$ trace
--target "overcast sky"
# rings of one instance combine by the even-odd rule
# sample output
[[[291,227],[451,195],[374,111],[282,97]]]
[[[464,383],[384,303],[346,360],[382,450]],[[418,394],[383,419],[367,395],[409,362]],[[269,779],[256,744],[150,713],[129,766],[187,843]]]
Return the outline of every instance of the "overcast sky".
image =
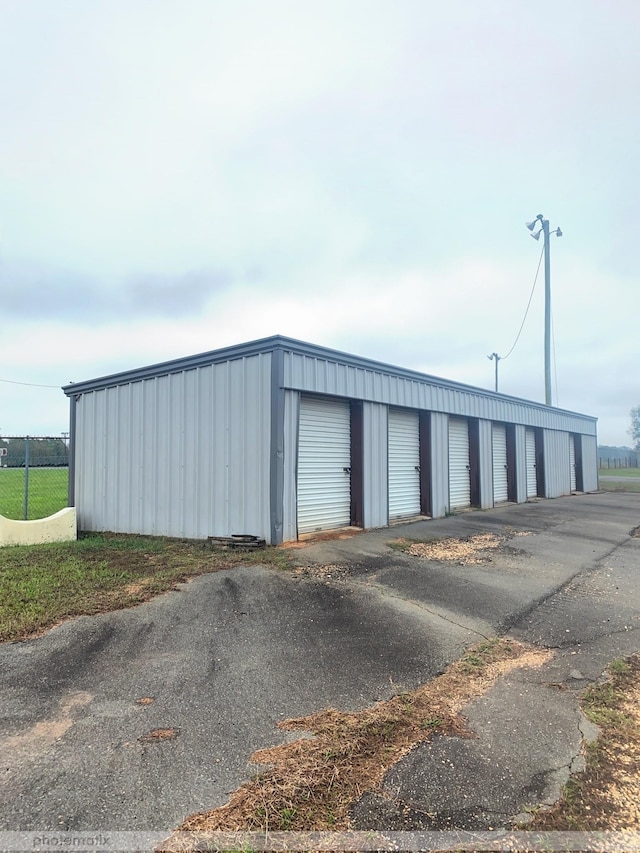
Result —
[[[629,444],[629,409],[640,403],[638,271],[640,267],[640,4],[635,0],[448,0],[313,0],[0,0],[0,434],[58,434],[68,429],[68,405],[60,385],[279,333],[486,388],[494,387],[493,351],[505,356],[514,342],[527,305],[542,247],[531,238],[523,223],[542,212],[565,236],[551,239],[554,340],[554,405],[598,416],[601,444]],[[524,329],[513,354],[500,363],[500,391],[521,397],[544,400],[542,269]]]

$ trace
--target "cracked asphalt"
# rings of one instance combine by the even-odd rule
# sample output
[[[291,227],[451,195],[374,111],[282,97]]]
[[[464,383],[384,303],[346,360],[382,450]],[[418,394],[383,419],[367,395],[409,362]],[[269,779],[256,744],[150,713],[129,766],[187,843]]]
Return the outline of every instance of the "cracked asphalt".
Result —
[[[481,638],[502,634],[556,650],[552,660],[539,669],[512,671],[464,711],[476,738],[437,737],[411,752],[387,774],[382,792],[366,795],[353,807],[354,828],[502,828],[529,806],[553,801],[570,772],[580,767],[583,740],[595,734],[579,711],[579,692],[601,676],[609,660],[638,651],[640,540],[629,533],[640,524],[640,494],[602,493],[546,501],[414,523],[313,544],[291,552],[298,567],[286,572],[253,565],[204,576],[134,609],[68,621],[35,640],[0,645],[0,828],[6,830],[170,830],[190,814],[220,805],[254,770],[247,762],[253,750],[287,740],[276,722],[331,706],[354,710],[427,682]],[[465,537],[490,531],[505,537],[505,543],[480,563],[467,565],[411,557],[387,546],[393,538]]]

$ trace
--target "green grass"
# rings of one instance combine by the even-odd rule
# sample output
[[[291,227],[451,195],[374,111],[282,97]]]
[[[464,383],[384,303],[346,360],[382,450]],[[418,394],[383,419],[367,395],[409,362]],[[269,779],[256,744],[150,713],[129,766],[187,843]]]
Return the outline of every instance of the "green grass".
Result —
[[[28,519],[44,518],[67,506],[68,468],[29,468],[29,490]],[[24,515],[25,470],[21,468],[0,468],[0,514],[8,518],[22,520]]]
[[[267,548],[255,553],[217,551],[200,542],[147,537],[104,534],[84,536],[75,542],[28,546],[5,547],[0,549],[0,641],[15,640],[37,633],[71,616],[93,614],[135,605],[159,593],[175,588],[177,583],[194,576],[243,564],[265,564],[284,569],[290,564],[285,552],[274,548]]]
[[[625,478],[629,477],[634,478],[640,477],[640,468],[618,468],[620,469],[612,468],[600,468],[599,473],[600,477],[607,476]]]

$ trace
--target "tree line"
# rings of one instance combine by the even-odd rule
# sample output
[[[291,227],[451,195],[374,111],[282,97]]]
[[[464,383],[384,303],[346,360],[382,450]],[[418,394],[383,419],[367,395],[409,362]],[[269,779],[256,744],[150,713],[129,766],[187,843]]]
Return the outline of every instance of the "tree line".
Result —
[[[53,438],[28,438],[28,461],[29,467],[67,467],[69,462],[69,454],[67,445],[63,439]],[[12,468],[25,467],[27,456],[27,438],[13,438],[11,439],[0,439],[0,448],[6,448],[6,455],[0,456],[0,464],[4,467]]]

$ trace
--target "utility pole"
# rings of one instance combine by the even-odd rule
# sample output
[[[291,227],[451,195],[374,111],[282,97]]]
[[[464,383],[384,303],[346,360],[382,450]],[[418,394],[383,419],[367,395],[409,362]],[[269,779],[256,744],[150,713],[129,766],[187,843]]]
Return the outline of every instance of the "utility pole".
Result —
[[[495,351],[490,355],[486,357],[490,360],[495,360],[495,391],[498,392],[498,363],[501,358]]]
[[[550,239],[549,220],[539,213],[535,220],[526,224],[531,233],[539,220],[542,229],[530,235],[537,240],[542,232],[544,239],[544,261],[545,283],[545,310],[544,319],[545,323],[544,336],[545,382],[545,404],[551,407],[552,403],[551,364],[551,295],[550,272]],[[558,237],[562,236],[561,228],[557,228],[554,232]]]
[[[544,260],[545,282],[545,329],[544,346],[545,368],[545,404],[551,406],[552,402],[551,367],[551,298],[550,275],[550,255],[549,222],[548,218],[541,221],[544,239]]]

